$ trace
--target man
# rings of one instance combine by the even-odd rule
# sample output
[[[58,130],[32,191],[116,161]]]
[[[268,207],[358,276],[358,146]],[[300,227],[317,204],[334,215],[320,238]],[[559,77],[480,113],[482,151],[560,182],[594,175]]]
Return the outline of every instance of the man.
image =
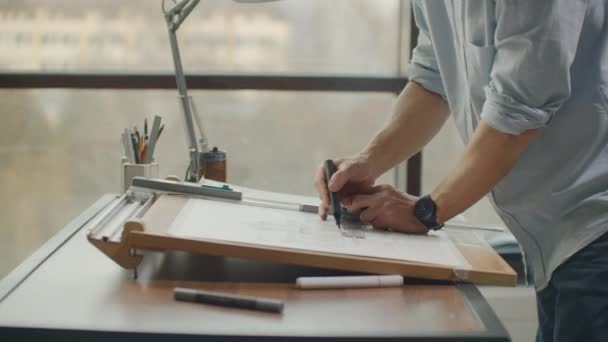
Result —
[[[392,119],[358,155],[336,161],[338,170],[329,182],[329,190],[342,192],[344,206],[375,227],[409,233],[426,233],[468,208],[488,193],[498,213],[519,241],[533,270],[538,301],[539,323],[537,341],[608,341],[608,190],[608,6],[606,0],[523,0],[481,1],[454,0],[450,1],[414,1],[414,15],[421,34],[411,60],[410,81],[398,98]],[[429,195],[420,198],[399,192],[389,186],[373,186],[375,179],[398,163],[413,156],[439,131],[451,111],[467,149],[458,164]],[[321,168],[316,177],[316,185],[321,197],[320,215],[324,220],[329,212],[327,186]]]

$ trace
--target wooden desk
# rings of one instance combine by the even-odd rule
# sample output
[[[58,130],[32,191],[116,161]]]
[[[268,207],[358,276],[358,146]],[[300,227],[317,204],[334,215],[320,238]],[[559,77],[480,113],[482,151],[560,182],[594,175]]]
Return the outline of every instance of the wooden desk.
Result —
[[[420,341],[510,341],[507,333],[487,303],[473,285],[432,284],[412,283],[400,288],[378,289],[302,291],[293,288],[295,277],[305,275],[326,275],[345,274],[334,271],[219,257],[189,255],[185,253],[156,253],[145,256],[138,280],[133,280],[130,272],[123,270],[89,244],[82,226],[112,200],[114,196],[106,195],[87,210],[0,282],[0,341],[22,340],[153,341],[162,340],[197,341],[204,337],[206,341],[260,341],[264,340],[333,341],[413,340]],[[282,315],[172,301],[172,290],[177,285],[276,298],[286,301]]]

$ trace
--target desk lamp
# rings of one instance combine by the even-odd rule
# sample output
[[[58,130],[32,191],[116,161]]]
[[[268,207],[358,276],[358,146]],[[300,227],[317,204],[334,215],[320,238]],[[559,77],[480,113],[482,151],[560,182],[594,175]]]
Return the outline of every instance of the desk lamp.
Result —
[[[187,17],[198,4],[201,0],[183,0],[179,1],[173,0],[173,5],[169,8],[165,7],[166,0],[162,0],[162,8],[168,30],[171,49],[174,64],[176,80],[180,101],[185,121],[185,125],[188,138],[190,160],[185,179],[187,181],[198,182],[203,174],[201,168],[208,161],[221,161],[225,162],[225,153],[218,150],[217,148],[209,149],[209,143],[204,131],[203,123],[198,113],[191,97],[189,97],[176,35],[177,30]],[[235,0],[233,1],[244,3],[251,3],[275,1],[278,0]],[[225,181],[225,164],[223,165],[223,177],[206,177],[221,181]],[[198,129],[199,138],[197,134],[194,127],[195,122]]]

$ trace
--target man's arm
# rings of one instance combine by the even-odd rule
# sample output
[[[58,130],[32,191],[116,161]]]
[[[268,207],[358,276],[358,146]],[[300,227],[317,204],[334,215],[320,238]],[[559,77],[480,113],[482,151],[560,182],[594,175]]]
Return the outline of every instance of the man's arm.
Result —
[[[473,205],[494,187],[508,173],[527,146],[539,133],[541,129],[532,129],[516,135],[501,132],[493,128],[482,121],[476,130],[470,143],[467,147],[463,156],[454,169],[431,194],[431,198],[437,203],[437,223],[443,223]]]
[[[368,144],[355,158],[370,164],[369,177],[373,180],[400,162],[408,159],[416,153],[435,136],[445,122],[449,114],[449,107],[445,99],[445,91],[431,38],[424,14],[418,5],[413,3],[413,11],[419,31],[417,44],[412,54],[412,58],[408,70],[409,82],[396,101],[392,118],[389,122]],[[339,190],[348,181],[342,171],[346,168],[339,168],[334,181],[330,182],[330,188]],[[323,191],[324,182],[316,182],[323,200],[325,197]]]
[[[472,205],[493,188],[509,171],[530,142],[537,136],[540,129],[529,130],[517,135],[501,132],[482,122],[477,129],[461,160],[457,165],[454,171],[432,192],[431,197],[437,204],[437,223],[443,223]],[[375,186],[368,193],[353,195],[345,205],[351,212],[361,211],[360,217],[362,221],[370,223],[376,228],[385,228],[408,233],[426,233],[427,229],[413,214],[413,210],[417,197],[402,193],[389,186]]]
[[[348,206],[354,195],[377,192],[378,188],[373,188],[373,184],[379,176],[398,163],[411,157],[417,152],[439,131],[449,114],[449,107],[445,100],[445,90],[424,15],[418,5],[413,3],[413,12],[420,30],[417,45],[413,52],[408,74],[410,81],[397,100],[391,120],[370,142],[360,153],[350,158],[334,160],[338,169],[328,184],[325,179],[325,174],[323,164],[318,168],[315,178],[315,185],[320,197],[319,215],[323,219],[327,218],[329,207],[328,189],[342,193],[342,204]]]
[[[319,207],[319,216],[325,220],[329,211],[329,191],[339,191],[342,195],[342,205],[349,207],[353,196],[375,191],[372,187],[378,177],[398,163],[409,158],[422,149],[425,144],[435,136],[449,115],[449,107],[442,97],[411,80],[398,97],[392,118],[388,123],[367,145],[359,154],[353,157],[334,161],[338,169],[327,185],[325,178],[324,165],[320,166],[315,177],[315,185],[322,203]]]
[[[442,97],[412,81],[405,88],[397,100],[393,116],[387,124],[368,144],[360,154],[368,159],[370,163],[372,175],[377,177],[404,160],[408,159],[421,150],[437,133],[445,122],[449,115],[449,108],[446,102]]]
[[[315,186],[319,194],[321,201],[319,208],[319,214],[322,219],[326,219],[329,211],[329,197],[328,190],[341,192],[343,205],[348,205],[352,200],[352,196],[373,191],[371,188],[378,177],[398,163],[410,157],[420,150],[440,129],[449,115],[449,107],[442,97],[433,92],[426,89],[414,81],[410,81],[397,100],[392,118],[388,123],[368,144],[358,155],[350,158],[335,160],[338,169],[327,185],[325,178],[324,165],[320,166],[315,177]]]
[[[369,158],[373,168],[372,173],[376,178],[400,162],[408,159],[421,150],[436,134],[445,122],[449,114],[449,107],[445,99],[445,91],[428,26],[423,12],[417,3],[413,3],[413,12],[419,32],[417,44],[413,52],[408,74],[410,81],[398,98],[392,119],[381,132],[376,135],[364,149],[361,154]]]
[[[496,2],[496,31],[493,36],[496,52],[489,85],[485,88],[486,98],[481,115],[481,122],[466,150],[464,156],[450,175],[431,193],[431,197],[437,202],[439,221],[444,222],[473,204],[489,191],[508,173],[528,145],[551,120],[569,98],[571,90],[571,67],[576,54],[580,36],[587,11],[588,2],[583,0],[515,0]],[[375,187],[373,193],[354,196],[347,205],[351,211],[363,210],[361,218],[378,228],[385,227],[404,232],[421,233],[426,231],[422,225],[414,216],[413,209],[417,198],[397,191],[391,187]],[[428,69],[428,65],[414,70],[422,72]],[[431,76],[424,80],[433,80]]]

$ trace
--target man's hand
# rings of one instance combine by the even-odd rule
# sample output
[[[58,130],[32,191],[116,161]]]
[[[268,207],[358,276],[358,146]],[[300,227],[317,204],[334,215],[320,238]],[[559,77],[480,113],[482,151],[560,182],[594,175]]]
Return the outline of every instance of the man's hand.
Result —
[[[397,101],[391,119],[381,131],[377,133],[361,152],[354,157],[334,161],[338,170],[329,182],[329,188],[333,191],[339,191],[343,201],[356,194],[369,194],[377,177],[404,160],[408,159],[419,151],[440,129],[449,115],[449,107],[447,103],[441,96],[426,89],[422,86],[412,81],[407,84]],[[319,208],[319,214],[322,219],[326,219],[328,214],[330,201],[324,174],[324,165],[318,168],[315,178],[315,185],[322,202]]]
[[[381,229],[388,229],[405,233],[426,234],[428,230],[413,214],[414,205],[418,198],[398,191],[390,185],[380,185],[372,188],[370,194],[361,194],[355,195],[347,200],[343,201],[343,205],[352,213],[360,212],[360,218],[363,222],[371,224],[374,228]]]
[[[356,157],[334,160],[336,167],[336,171],[329,182],[329,189],[333,192],[339,192],[343,200],[351,198],[353,195],[360,194],[370,193],[376,178],[372,173],[369,161],[364,156],[356,156]],[[321,204],[319,207],[319,214],[322,219],[326,220],[328,214],[330,203],[328,187],[325,177],[324,163],[320,165],[315,177],[315,186],[321,200]]]

